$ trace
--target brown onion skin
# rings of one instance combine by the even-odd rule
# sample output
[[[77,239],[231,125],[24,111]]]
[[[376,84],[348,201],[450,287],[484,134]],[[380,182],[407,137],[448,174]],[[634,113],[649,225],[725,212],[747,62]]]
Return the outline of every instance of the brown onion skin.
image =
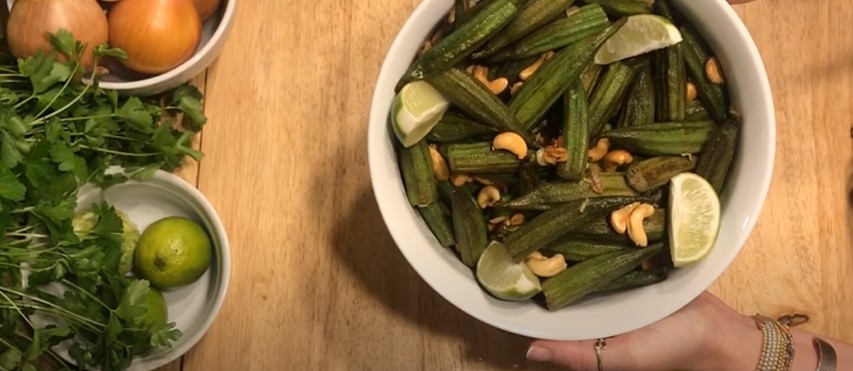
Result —
[[[65,29],[72,33],[75,39],[87,45],[81,57],[81,65],[88,70],[92,68],[94,61],[92,51],[98,44],[106,44],[108,40],[108,27],[106,15],[96,0],[17,0],[10,13],[6,29],[10,51],[16,58],[25,58],[33,55],[40,50],[45,53],[55,50],[46,35],[47,32],[56,33],[61,29]],[[58,52],[57,56],[59,60],[67,60],[64,56]]]
[[[113,5],[108,15],[111,46],[124,50],[129,58],[120,61],[127,67],[135,71],[147,74],[160,74],[175,68],[193,55],[201,38],[202,29],[200,18],[191,0],[121,0]]]
[[[193,0],[197,10],[201,18],[202,22],[206,21],[215,13],[219,6],[221,1],[219,0]]]

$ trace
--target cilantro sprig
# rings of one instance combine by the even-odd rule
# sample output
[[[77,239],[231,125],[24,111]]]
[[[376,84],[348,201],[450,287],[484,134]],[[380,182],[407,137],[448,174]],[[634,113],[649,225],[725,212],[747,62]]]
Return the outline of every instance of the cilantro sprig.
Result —
[[[79,186],[90,182],[105,187],[130,179],[147,179],[158,169],[170,171],[180,168],[187,157],[200,160],[204,154],[190,147],[191,141],[207,122],[202,110],[202,94],[194,87],[185,85],[154,97],[122,96],[99,86],[99,77],[93,72],[84,71],[79,62],[85,46],[64,30],[49,36],[55,51],[16,60],[0,53],[0,230],[3,234],[0,244],[0,369],[35,370],[42,361],[64,369],[75,367],[100,367],[103,371],[128,368],[134,357],[171,344],[181,335],[172,323],[163,326],[145,321],[144,298],[149,289],[148,282],[119,274],[119,264],[122,252],[122,223],[115,209],[105,202],[92,208],[98,220],[91,232],[83,236],[76,235],[72,225]],[[96,65],[104,57],[124,58],[124,52],[101,45],[94,49]],[[71,366],[51,349],[62,342],[70,342],[69,354],[78,366]],[[128,170],[123,174],[107,174],[107,169],[115,164]],[[32,318],[48,318],[49,326]],[[64,294],[56,295],[56,285],[63,287]]]

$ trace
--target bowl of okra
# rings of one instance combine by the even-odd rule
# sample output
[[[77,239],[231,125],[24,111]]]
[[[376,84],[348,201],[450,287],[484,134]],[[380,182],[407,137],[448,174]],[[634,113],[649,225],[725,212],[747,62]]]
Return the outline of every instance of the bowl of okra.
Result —
[[[373,93],[368,134],[368,154],[373,191],[386,226],[407,262],[431,288],[457,308],[488,325],[523,336],[556,340],[580,340],[606,338],[647,326],[679,310],[706,290],[738,256],[760,215],[770,183],[775,155],[775,120],[772,96],[763,61],[748,31],[731,6],[723,0],[424,0],[404,23],[386,55]],[[476,263],[487,244],[501,241],[520,263],[531,251],[549,260],[559,253],[566,267],[552,274],[542,273],[542,282],[573,273],[571,268],[607,252],[657,248],[616,275],[577,275],[581,289],[570,301],[550,306],[544,291],[526,300],[504,300],[490,294],[476,279]],[[675,268],[668,253],[668,179],[683,172],[696,173],[711,184],[720,201],[719,231],[712,249],[701,261]],[[428,83],[449,102],[439,121],[418,143],[403,145],[392,128],[391,111],[402,85],[419,79]],[[651,13],[668,19],[680,32],[680,42],[617,61],[597,64],[594,54],[629,17]],[[635,202],[649,203],[655,212],[641,222],[647,241],[642,242],[613,226],[612,212]],[[524,154],[497,144],[508,131],[524,139]],[[525,239],[525,251],[513,251],[510,244]],[[630,176],[645,171],[644,182]],[[589,205],[599,205],[596,212],[583,211]]]

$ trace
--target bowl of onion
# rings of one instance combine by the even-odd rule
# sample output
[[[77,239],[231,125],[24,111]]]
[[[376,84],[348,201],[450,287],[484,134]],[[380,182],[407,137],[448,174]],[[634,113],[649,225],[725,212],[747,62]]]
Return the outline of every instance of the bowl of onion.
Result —
[[[87,46],[80,61],[83,67],[91,70],[94,64],[93,51],[98,44],[123,50],[127,57],[105,57],[98,60],[97,65],[101,88],[129,95],[148,95],[157,94],[181,85],[203,72],[219,55],[233,23],[238,0],[6,0],[9,11],[5,32],[10,52],[16,57],[25,58],[39,51],[48,52],[53,48],[46,35],[64,30],[70,32],[74,38]]]

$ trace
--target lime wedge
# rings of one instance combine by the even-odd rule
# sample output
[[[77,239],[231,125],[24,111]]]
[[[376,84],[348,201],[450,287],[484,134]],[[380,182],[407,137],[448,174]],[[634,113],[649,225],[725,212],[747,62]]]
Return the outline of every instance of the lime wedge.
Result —
[[[404,147],[410,147],[419,142],[428,134],[441,118],[449,106],[449,102],[438,91],[425,81],[420,80],[407,83],[396,96],[391,113],[392,126],[397,137]]]
[[[494,241],[487,247],[478,260],[476,268],[476,278],[486,290],[497,298],[510,301],[521,301],[529,299],[541,291],[540,279],[533,274],[524,262],[516,263],[501,243]]]
[[[718,196],[710,183],[700,176],[693,173],[681,173],[671,179],[668,211],[669,225],[668,231],[672,258],[675,267],[682,267],[701,260],[710,252],[716,241],[720,224],[720,202]]]
[[[602,65],[611,63],[640,55],[677,44],[682,41],[682,36],[677,27],[664,17],[650,14],[642,14],[628,17],[627,22],[609,39],[604,43],[595,56],[595,63]]]

